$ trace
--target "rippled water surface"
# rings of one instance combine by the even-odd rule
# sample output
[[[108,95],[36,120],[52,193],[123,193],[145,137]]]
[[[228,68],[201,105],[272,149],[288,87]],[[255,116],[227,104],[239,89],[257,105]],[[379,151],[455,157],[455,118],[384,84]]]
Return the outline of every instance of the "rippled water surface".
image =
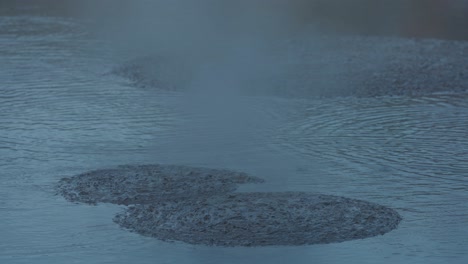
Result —
[[[234,102],[237,106],[225,112],[227,118],[194,119],[183,111],[184,95],[131,87],[127,81],[107,73],[118,63],[105,46],[89,37],[78,22],[70,19],[43,17],[1,16],[0,24],[0,263],[286,263],[431,263],[467,263],[468,254],[468,94],[441,94],[417,98],[403,97],[319,99],[291,99],[268,97],[240,97]],[[70,203],[54,193],[53,186],[60,178],[93,169],[132,163],[171,163],[241,170],[266,179],[268,183],[261,186],[246,187],[246,190],[294,190],[339,195],[376,202],[397,209],[404,218],[399,228],[383,236],[335,244],[294,247],[226,248],[195,246],[179,243],[166,243],[122,230],[111,219],[121,208],[109,205],[90,206]]]

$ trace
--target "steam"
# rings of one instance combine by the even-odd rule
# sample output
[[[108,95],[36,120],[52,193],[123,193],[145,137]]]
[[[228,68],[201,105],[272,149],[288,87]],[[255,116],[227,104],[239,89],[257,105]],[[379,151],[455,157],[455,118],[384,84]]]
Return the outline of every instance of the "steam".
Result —
[[[137,56],[152,54],[163,57],[181,66],[174,68],[167,78],[178,78],[178,74],[191,77],[184,88],[187,92],[179,110],[188,114],[190,119],[181,130],[189,131],[186,137],[179,140],[183,152],[196,142],[215,153],[226,144],[247,146],[258,139],[259,131],[275,130],[276,123],[268,119],[268,115],[250,99],[244,98],[243,94],[264,94],[278,86],[278,81],[288,75],[288,40],[300,38],[303,34],[311,36],[311,28],[336,32],[346,32],[395,35],[422,31],[432,15],[424,10],[442,9],[445,2],[441,0],[411,1],[403,0],[384,1],[366,0],[347,1],[341,0],[145,0],[135,1],[99,1],[103,6],[97,9],[95,1],[92,8],[100,11],[96,15],[103,30],[98,33],[105,36],[117,46],[131,51]],[[335,85],[333,76],[345,71],[342,65],[334,65],[314,72],[320,78],[314,80],[314,86],[305,89],[320,89],[324,86]],[[346,42],[335,45],[314,41],[308,42],[314,53],[320,53],[320,49],[327,46],[346,46]],[[444,17],[436,24],[445,32]],[[379,63],[378,58],[372,66]]]
[[[301,26],[296,20],[297,12],[293,12],[285,0],[240,0],[236,1],[224,0],[161,0],[157,1],[131,1],[131,4],[126,3],[121,14],[112,16],[105,21],[108,25],[103,33],[108,35],[116,45],[133,50],[137,57],[153,54],[167,58],[189,72],[184,74],[193,76],[193,83],[184,88],[199,90],[203,87],[210,92],[237,93],[242,89],[247,90],[258,89],[267,86],[266,80],[280,71],[274,67],[286,50],[285,45],[292,32]],[[220,80],[223,85],[217,85]]]
[[[275,76],[283,72],[284,65],[281,61],[287,53],[287,43],[293,32],[297,31],[302,25],[296,23],[296,15],[286,0],[161,0],[157,1],[129,1],[116,4],[120,11],[101,20],[105,25],[101,34],[105,34],[116,45],[133,51],[137,57],[154,54],[183,66],[173,71],[187,71],[180,74],[191,78],[182,88],[185,92],[178,109],[185,114],[187,120],[179,129],[177,142],[169,146],[167,151],[174,151],[178,153],[191,153],[195,152],[212,153],[215,157],[220,150],[246,148],[259,143],[267,130],[271,131],[276,125],[257,101],[244,95],[266,91],[274,85]],[[169,78],[177,78],[177,74],[171,74]]]
[[[239,152],[265,142],[264,138],[274,132],[281,121],[273,120],[268,112],[257,99],[242,96],[246,94],[266,94],[276,86],[287,70],[288,41],[301,35],[307,27],[307,21],[315,7],[307,0],[167,0],[141,1],[105,1],[99,9],[95,3],[90,7],[97,12],[95,17],[99,25],[99,35],[111,41],[113,45],[132,52],[134,57],[152,54],[171,61],[173,65],[181,65],[170,70],[183,76],[190,76],[182,90],[186,91],[177,109],[186,116],[186,120],[178,129],[177,142],[168,142],[164,150],[158,149],[180,161],[182,155],[194,156],[209,152],[211,159],[221,159],[220,152],[231,151]],[[160,77],[167,79],[178,78],[178,74],[173,73]],[[256,160],[260,157],[251,157]]]

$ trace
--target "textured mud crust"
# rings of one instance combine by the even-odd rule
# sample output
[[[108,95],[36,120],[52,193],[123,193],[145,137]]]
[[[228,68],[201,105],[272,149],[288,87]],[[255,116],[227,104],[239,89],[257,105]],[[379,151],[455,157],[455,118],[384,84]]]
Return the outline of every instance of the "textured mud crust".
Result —
[[[323,97],[346,96],[369,97],[387,95],[425,95],[436,92],[464,92],[468,90],[468,64],[465,59],[468,55],[468,42],[447,40],[352,36],[317,36],[304,39],[293,40],[283,47],[284,54],[275,54],[278,66],[273,77],[259,73],[256,80],[250,80],[243,84],[245,94],[270,94],[282,96],[300,96]],[[178,66],[169,59],[151,57],[136,59],[116,68],[113,73],[128,78],[138,87],[151,87],[164,90],[175,90],[182,91],[186,89],[185,85],[190,78],[191,68]]]
[[[397,212],[387,207],[363,201],[333,196],[302,193],[285,192],[283,193],[233,193],[228,195],[181,201],[173,201],[157,202],[150,204],[130,206],[127,210],[115,216],[114,221],[123,227],[140,234],[155,237],[162,240],[182,241],[187,243],[222,246],[252,246],[316,244],[338,242],[355,239],[360,239],[384,234],[397,227],[401,219]]]
[[[252,177],[244,173],[220,169],[197,168],[184,166],[168,165],[128,165],[110,169],[95,170],[60,180],[57,188],[59,193],[69,201],[74,202],[81,202],[89,204],[104,203],[110,203],[127,205],[132,204],[144,204],[162,201],[188,199],[210,195],[222,194],[236,190],[237,184],[263,182],[262,179]]]

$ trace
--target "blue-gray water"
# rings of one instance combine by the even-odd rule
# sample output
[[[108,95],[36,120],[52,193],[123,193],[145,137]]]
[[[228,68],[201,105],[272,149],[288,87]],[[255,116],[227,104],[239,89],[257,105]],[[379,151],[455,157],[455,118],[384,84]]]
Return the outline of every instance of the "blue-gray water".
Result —
[[[289,99],[269,97],[244,97],[235,102],[244,106],[233,117],[233,123],[207,129],[202,121],[190,121],[179,106],[185,102],[184,95],[131,87],[127,81],[106,73],[118,63],[107,47],[90,38],[75,20],[49,17],[1,16],[0,25],[0,263],[312,263],[467,263],[468,254],[468,94],[442,94],[416,98],[402,97],[319,99]],[[93,169],[132,163],[170,163],[236,169],[264,178],[269,182],[262,187],[256,186],[245,189],[294,190],[339,195],[376,202],[397,209],[404,218],[399,228],[383,236],[335,244],[294,247],[222,248],[162,242],[122,230],[111,220],[120,207],[108,205],[90,206],[70,203],[54,193],[53,186],[60,178]]]

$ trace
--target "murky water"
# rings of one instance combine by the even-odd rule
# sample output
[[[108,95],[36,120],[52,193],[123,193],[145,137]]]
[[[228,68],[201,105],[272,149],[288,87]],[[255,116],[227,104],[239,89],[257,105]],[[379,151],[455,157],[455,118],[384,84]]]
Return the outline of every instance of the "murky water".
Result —
[[[185,95],[134,88],[127,81],[106,73],[117,63],[106,47],[89,37],[76,21],[65,18],[2,16],[0,23],[0,263],[286,263],[448,263],[467,263],[468,253],[468,94],[442,94],[416,98],[392,97],[366,99],[350,98],[314,100],[259,97],[238,98],[237,113],[220,127],[200,121],[191,122],[180,108]],[[335,244],[294,247],[226,248],[195,246],[179,243],[166,243],[122,230],[111,219],[121,208],[111,205],[90,206],[70,203],[54,193],[53,186],[60,178],[93,169],[132,163],[170,163],[241,170],[266,179],[268,183],[263,186],[252,186],[256,190],[291,190],[317,192],[367,200],[396,208],[404,218],[399,228],[383,236]]]

